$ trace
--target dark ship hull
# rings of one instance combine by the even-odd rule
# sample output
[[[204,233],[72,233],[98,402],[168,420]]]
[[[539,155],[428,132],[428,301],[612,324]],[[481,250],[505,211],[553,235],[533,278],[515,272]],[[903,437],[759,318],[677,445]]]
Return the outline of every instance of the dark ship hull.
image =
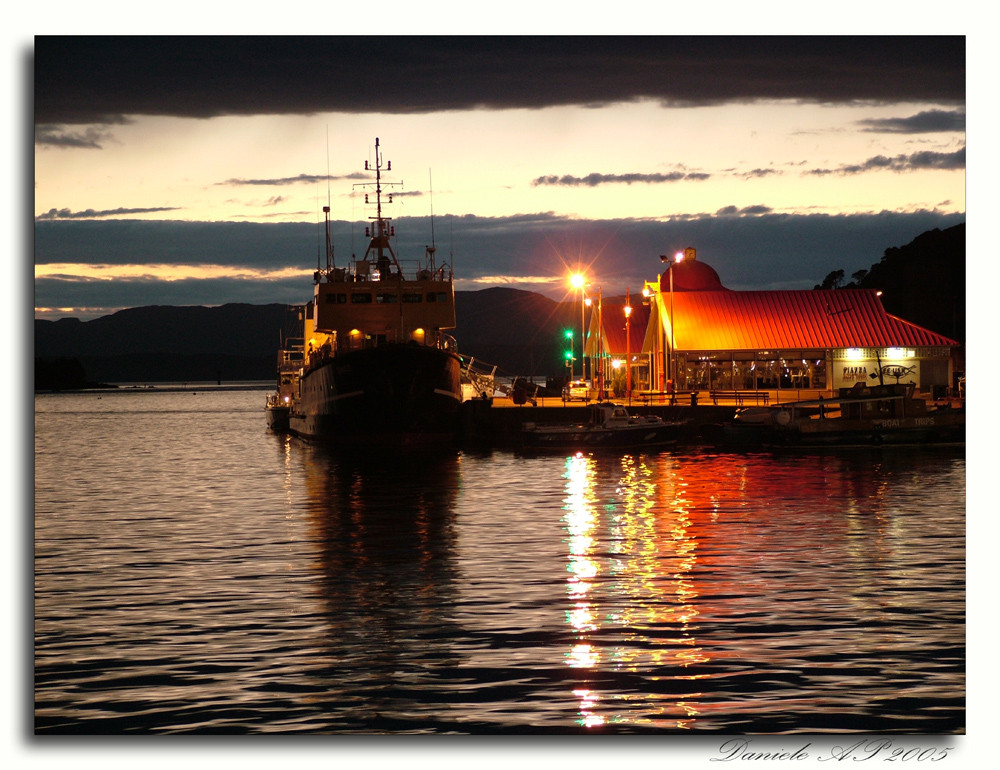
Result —
[[[289,430],[302,437],[347,445],[414,445],[447,443],[456,439],[461,395],[459,357],[452,351],[412,344],[383,344],[378,347],[344,353],[328,358],[305,371],[301,379],[301,394],[289,417]]]

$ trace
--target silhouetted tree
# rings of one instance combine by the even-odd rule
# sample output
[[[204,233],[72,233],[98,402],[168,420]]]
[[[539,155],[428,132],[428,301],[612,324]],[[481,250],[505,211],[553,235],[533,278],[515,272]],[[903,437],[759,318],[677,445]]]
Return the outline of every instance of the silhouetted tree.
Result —
[[[845,276],[845,271],[841,269],[830,272],[826,277],[821,284],[815,287],[817,289],[827,290],[840,288]]]

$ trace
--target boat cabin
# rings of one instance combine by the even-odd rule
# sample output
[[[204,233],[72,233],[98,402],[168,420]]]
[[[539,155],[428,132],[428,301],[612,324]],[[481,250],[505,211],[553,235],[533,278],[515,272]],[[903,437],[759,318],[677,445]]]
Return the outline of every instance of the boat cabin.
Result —
[[[894,419],[898,418],[923,416],[927,414],[927,401],[915,397],[915,384],[895,384],[870,386],[860,383],[850,388],[840,388],[839,397],[836,401],[839,405],[841,416],[846,420]]]

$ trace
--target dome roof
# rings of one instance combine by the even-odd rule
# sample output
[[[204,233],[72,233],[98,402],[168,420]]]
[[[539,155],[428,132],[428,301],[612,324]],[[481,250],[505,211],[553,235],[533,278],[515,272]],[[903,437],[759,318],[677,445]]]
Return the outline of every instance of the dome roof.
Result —
[[[708,265],[693,258],[686,258],[683,260],[675,263],[660,275],[660,292],[670,292],[670,279],[669,272],[673,271],[673,291],[704,291],[727,290],[722,284],[717,272]]]

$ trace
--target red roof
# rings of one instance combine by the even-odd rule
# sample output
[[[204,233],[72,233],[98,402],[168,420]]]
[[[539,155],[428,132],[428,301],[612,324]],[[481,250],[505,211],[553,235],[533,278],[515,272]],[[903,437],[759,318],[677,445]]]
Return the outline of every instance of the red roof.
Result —
[[[634,354],[641,351],[650,315],[650,307],[642,302],[642,297],[640,296],[631,302],[632,310],[630,318],[628,345],[626,339],[626,325],[624,313],[624,302],[613,302],[603,301],[602,306],[602,313],[604,329],[604,352],[609,355],[625,355],[627,350]],[[587,355],[595,355],[589,339],[588,340]]]
[[[709,264],[690,258],[673,264],[661,274],[659,283],[661,292],[669,292],[672,277],[674,291],[729,291],[722,284],[718,274]]]
[[[706,351],[821,349],[860,347],[958,347],[960,343],[886,313],[875,290],[848,289],[844,290],[754,291],[696,291],[674,292],[672,301],[677,350]],[[660,311],[667,317],[662,322],[669,328],[671,295],[663,292]]]

